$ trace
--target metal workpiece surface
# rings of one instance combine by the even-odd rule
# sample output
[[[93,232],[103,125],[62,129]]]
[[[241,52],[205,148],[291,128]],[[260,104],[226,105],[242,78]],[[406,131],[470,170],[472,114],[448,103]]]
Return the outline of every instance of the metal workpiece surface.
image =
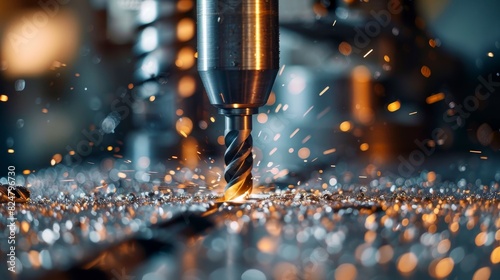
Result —
[[[73,168],[58,166],[32,174],[25,182],[32,194],[28,203],[16,203],[15,210],[17,279],[64,279],[76,275],[97,279],[397,279],[457,278],[462,279],[489,279],[500,273],[499,170],[495,175],[494,166],[491,181],[481,180],[472,172],[458,172],[456,181],[442,181],[439,174],[428,172],[409,178],[365,174],[362,180],[352,181],[355,170],[340,171],[326,169],[307,180],[279,189],[273,186],[258,187],[249,200],[238,203],[219,203],[220,191],[211,180],[210,169],[160,168],[148,172],[131,170],[117,165],[117,169],[107,170],[95,167]],[[6,237],[10,226],[8,206],[0,203],[0,228]],[[2,242],[0,259],[4,265],[8,251],[7,242]],[[1,269],[0,279],[9,279],[8,270]]]

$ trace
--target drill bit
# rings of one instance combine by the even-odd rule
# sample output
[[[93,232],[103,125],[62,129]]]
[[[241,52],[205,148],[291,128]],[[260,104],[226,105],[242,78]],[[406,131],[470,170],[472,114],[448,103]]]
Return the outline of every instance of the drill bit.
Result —
[[[225,115],[225,141],[226,149],[224,160],[226,165],[224,177],[227,183],[224,196],[224,201],[228,201],[247,196],[252,192],[253,142],[251,134],[252,126],[252,115],[258,113],[258,108],[266,104],[279,68],[279,35],[278,0],[198,0],[197,4],[198,22],[198,71],[205,87],[211,104],[219,109],[219,113]]]
[[[226,165],[224,177],[227,183],[225,190],[224,197],[224,201],[230,201],[242,196],[246,196],[250,194],[253,186],[252,179],[253,155],[252,151],[253,145],[253,139],[251,133],[252,125],[251,127],[252,115],[225,115],[225,139],[226,151],[224,155],[224,160]]]

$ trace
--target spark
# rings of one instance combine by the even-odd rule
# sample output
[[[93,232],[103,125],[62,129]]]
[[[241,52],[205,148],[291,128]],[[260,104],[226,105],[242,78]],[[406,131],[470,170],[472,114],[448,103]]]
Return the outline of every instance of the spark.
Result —
[[[413,111],[415,112],[410,112],[409,115],[413,115],[417,114],[417,111]]]
[[[333,28],[336,24],[337,20],[334,20],[333,24],[332,25]]]
[[[311,135],[309,135],[305,137],[302,141],[303,145],[304,144],[310,140],[311,139]]]
[[[363,57],[364,58],[366,58],[373,50],[374,49],[370,49]]]
[[[470,153],[481,154],[482,152],[483,151],[475,150],[470,150]]]
[[[298,133],[300,129],[298,128],[293,132],[292,133],[290,136],[290,138],[292,138]]]
[[[0,95],[0,101],[3,102],[7,102],[8,100],[8,96],[6,95]]]
[[[401,107],[401,105],[400,101],[395,101],[393,102],[389,104],[388,103],[387,110],[390,112],[394,112],[398,111]]]
[[[286,66],[287,65],[283,65],[280,70],[278,75],[281,76]]]
[[[303,115],[304,118],[314,107],[314,105],[310,107]]]
[[[269,154],[270,156],[274,154],[277,150],[277,147],[276,147],[272,149]]]
[[[339,125],[339,129],[343,132],[348,132],[351,128],[351,123],[349,121],[345,121],[343,122]]]
[[[444,99],[445,95],[445,94],[441,92],[432,95],[426,98],[426,102],[427,104],[431,104],[435,103]]]
[[[331,107],[330,106],[326,108],[317,115],[316,119],[320,120],[318,119],[320,119],[330,111]]]
[[[487,156],[481,156],[480,159],[485,160],[489,159],[488,158]]]
[[[281,102],[280,104],[278,104],[275,110],[275,113],[278,113],[282,106]]]
[[[362,175],[357,176],[361,179],[366,179],[367,177],[368,176]]]
[[[360,150],[364,152],[369,150],[369,144],[367,143],[362,143],[360,146]]]
[[[276,180],[277,179],[285,176],[288,175],[289,171],[288,169],[284,169],[280,171],[273,177]]]
[[[425,65],[421,67],[421,74],[425,77],[427,78],[431,76],[431,69],[427,66]]]
[[[488,52],[487,55],[489,57],[494,57],[494,53],[492,52]]]
[[[323,153],[323,155],[326,155],[331,154],[336,152],[336,148],[330,148],[332,149],[325,150]]]
[[[328,86],[324,88],[319,94],[319,96],[321,96],[326,92],[328,91],[330,87]]]

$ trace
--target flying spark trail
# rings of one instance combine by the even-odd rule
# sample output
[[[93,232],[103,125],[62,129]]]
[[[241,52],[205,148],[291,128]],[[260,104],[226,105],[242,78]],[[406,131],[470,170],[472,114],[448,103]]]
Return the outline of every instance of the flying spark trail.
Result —
[[[311,135],[309,135],[305,137],[302,141],[303,145],[304,144],[310,140],[311,139]]]
[[[331,107],[330,106],[326,108],[317,115],[316,119],[318,120],[320,119],[330,111]]]
[[[409,113],[409,115],[413,115],[417,114],[417,111],[416,111]]]
[[[326,155],[331,154],[336,152],[336,148],[332,148],[332,149],[325,150],[323,153],[323,155]]]
[[[283,65],[280,70],[278,75],[281,76],[286,66],[287,65]]]
[[[292,133],[290,136],[290,138],[292,138],[298,133],[300,129],[298,128],[293,132]]]
[[[304,118],[314,107],[314,105],[310,107],[303,115]]]
[[[319,96],[321,96],[326,92],[328,91],[330,87],[328,86],[324,88],[319,94]]]
[[[275,113],[278,113],[282,106],[281,102],[280,104],[278,104],[275,110]]]
[[[338,20],[334,20],[334,23],[333,21],[332,27],[334,27],[337,21]]]
[[[373,50],[374,49],[370,49],[363,57],[364,58],[366,58]]]

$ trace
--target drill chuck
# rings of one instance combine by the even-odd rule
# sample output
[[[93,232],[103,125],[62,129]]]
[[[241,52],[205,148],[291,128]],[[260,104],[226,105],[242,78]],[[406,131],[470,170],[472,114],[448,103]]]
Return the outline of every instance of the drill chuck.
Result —
[[[243,108],[258,108],[266,103],[277,73],[279,69],[279,37],[278,0],[198,0],[198,70],[209,97],[210,103],[220,109]]]

